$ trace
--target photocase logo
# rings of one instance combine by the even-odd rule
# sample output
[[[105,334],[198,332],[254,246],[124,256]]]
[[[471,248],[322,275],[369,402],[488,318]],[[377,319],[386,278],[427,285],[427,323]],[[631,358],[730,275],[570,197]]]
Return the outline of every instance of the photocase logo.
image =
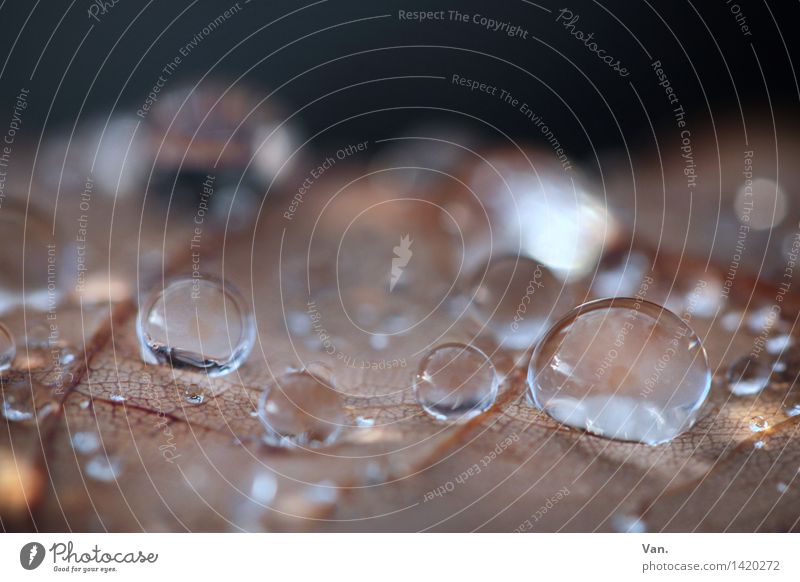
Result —
[[[46,551],[43,545],[37,542],[30,542],[23,546],[20,552],[20,562],[23,568],[27,570],[33,570],[40,566],[44,559]]]
[[[392,292],[403,273],[404,269],[408,264],[413,254],[411,247],[413,242],[408,234],[401,237],[399,245],[394,247],[393,250],[395,256],[392,260],[390,276],[390,292]]]

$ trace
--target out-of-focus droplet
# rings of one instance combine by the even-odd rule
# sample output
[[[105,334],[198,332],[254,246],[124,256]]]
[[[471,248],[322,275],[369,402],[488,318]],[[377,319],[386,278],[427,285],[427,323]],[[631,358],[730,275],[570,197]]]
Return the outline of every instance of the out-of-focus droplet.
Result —
[[[371,334],[369,341],[370,345],[374,350],[381,351],[385,349],[389,346],[390,341],[388,335],[382,334]]]
[[[0,394],[2,398],[2,407],[0,411],[3,417],[12,422],[21,422],[41,420],[59,408],[51,401],[50,391],[41,386],[26,376],[12,378],[0,379]]]
[[[622,514],[614,514],[611,519],[611,525],[613,530],[618,533],[644,533],[647,531],[646,524],[638,517],[632,515]]]
[[[16,356],[16,344],[10,331],[4,324],[0,323],[0,374],[10,368]]]
[[[759,416],[753,416],[749,421],[749,427],[752,432],[760,432],[764,431],[768,429],[770,425],[766,418],[762,416],[758,415]]]
[[[326,480],[315,483],[305,484],[297,483],[279,487],[278,492],[272,504],[272,511],[269,518],[274,528],[280,531],[296,531],[314,529],[318,520],[327,518],[334,510],[339,499],[339,489],[333,481]]]
[[[0,280],[0,314],[22,304],[43,311],[56,308],[63,294],[61,272],[57,267],[59,254],[58,237],[53,234],[52,222],[32,207],[6,200],[0,208],[0,264],[3,274]]]
[[[726,331],[735,332],[739,330],[739,328],[743,326],[745,317],[742,312],[736,311],[731,311],[724,314],[720,319],[720,324]]]
[[[756,178],[750,183],[743,184],[738,191],[734,204],[736,214],[740,222],[747,225],[756,230],[768,229],[777,226],[782,222],[786,215],[788,207],[786,194],[780,185],[771,179],[763,178]]]
[[[150,113],[146,128],[153,147],[158,153],[154,163],[154,182],[168,187],[171,193],[174,184],[178,195],[196,196],[197,187],[209,174],[214,175],[216,188],[235,187],[243,198],[273,186],[273,182],[285,177],[291,168],[292,154],[297,138],[293,129],[282,121],[279,109],[275,107],[274,99],[262,102],[261,94],[243,85],[228,85],[211,80],[195,87],[188,85],[179,86],[161,95]]]
[[[729,368],[726,374],[728,386],[732,394],[739,396],[749,396],[758,394],[769,385],[770,379],[772,372],[772,366],[764,360],[759,358],[748,356],[743,356],[735,361]]]
[[[95,432],[91,431],[80,431],[73,434],[71,439],[73,448],[77,453],[85,455],[96,452],[100,447],[101,443],[99,435]]]
[[[787,333],[782,333],[770,338],[766,340],[766,351],[772,355],[779,355],[794,345],[796,344],[793,336]]]
[[[94,480],[108,483],[116,481],[121,476],[123,464],[121,460],[115,456],[110,456],[103,453],[99,453],[88,460],[84,467],[84,471],[87,476]]]
[[[538,151],[524,157],[519,152],[486,156],[485,161],[477,164],[466,180],[474,196],[478,197],[480,210],[485,216],[484,222],[488,228],[484,229],[480,240],[474,242],[484,249],[493,248],[497,252],[527,255],[547,266],[562,278],[584,275],[593,269],[602,253],[617,238],[619,227],[607,206],[592,194],[582,179],[573,171],[566,171],[548,155]]]
[[[264,391],[259,402],[259,416],[266,429],[264,441],[271,446],[290,447],[294,446],[315,448],[332,444],[339,435],[346,420],[343,399],[333,386],[332,379],[323,378],[319,375],[306,370],[285,374]]]
[[[509,349],[524,349],[529,347],[546,331],[548,322],[562,315],[568,294],[563,284],[555,278],[547,267],[529,258],[510,256],[494,260],[474,275],[470,294],[472,314],[479,323],[486,326],[502,347]]]
[[[551,416],[565,424],[605,437],[654,444],[668,442],[692,426],[710,390],[711,374],[701,342],[687,324],[667,310],[653,303],[625,298],[615,298],[587,303],[572,311],[550,329],[536,348],[529,367],[528,382],[535,404]]]
[[[494,403],[498,394],[499,381],[495,368],[488,356],[477,348],[465,344],[455,343],[448,343],[435,347],[421,360],[414,382],[414,391],[416,399],[427,413],[438,420],[464,422],[488,410]]]
[[[210,279],[194,279],[186,278],[174,281],[162,290],[153,294],[140,310],[137,320],[137,330],[143,358],[146,362],[156,364],[160,363],[202,371],[211,376],[219,376],[236,370],[248,356],[253,346],[255,335],[255,326],[252,315],[239,294],[230,284]]]
[[[637,252],[615,253],[603,258],[591,283],[591,290],[594,296],[598,298],[617,297],[621,296],[628,297],[638,296],[644,278],[650,268],[651,262],[647,256]]]
[[[274,473],[265,469],[259,469],[255,474],[250,485],[249,495],[256,503],[267,506],[274,500],[277,490],[277,480]]]

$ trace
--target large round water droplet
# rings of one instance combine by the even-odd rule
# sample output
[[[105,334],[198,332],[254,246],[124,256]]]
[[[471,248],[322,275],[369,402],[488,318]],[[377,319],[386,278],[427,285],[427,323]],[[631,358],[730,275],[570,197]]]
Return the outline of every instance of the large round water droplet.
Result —
[[[495,401],[498,392],[499,380],[494,366],[487,355],[477,348],[465,344],[449,343],[436,347],[422,359],[415,377],[414,389],[416,398],[425,411],[438,420],[449,421],[466,421],[482,413],[491,407]]]
[[[297,446],[315,448],[332,444],[339,435],[346,421],[344,405],[341,395],[334,389],[332,381],[324,379],[319,375],[304,370],[285,374],[264,391],[259,402],[259,417],[267,430],[264,439],[267,444],[274,446],[288,447]]]
[[[140,341],[143,359],[149,363],[169,363],[176,367],[186,367],[204,371],[212,377],[229,373],[238,368],[248,356],[254,343],[255,329],[253,318],[239,293],[229,283],[212,279],[198,279],[186,278],[174,281],[161,291],[154,294],[139,311],[137,322],[137,333]]]
[[[491,262],[484,268],[479,270],[474,277],[471,301],[472,315],[492,333],[503,347],[511,349],[524,349],[533,344],[547,329],[547,325],[557,310],[559,302],[565,294],[563,286],[545,266],[525,257],[508,256]]]
[[[615,298],[591,302],[576,308],[550,329],[536,348],[529,367],[528,382],[534,402],[549,415],[565,424],[610,438],[654,444],[667,442],[692,426],[710,390],[711,376],[704,349],[692,329],[673,313],[653,303],[626,298]]]
[[[11,366],[16,355],[16,345],[13,336],[6,326],[0,323],[0,373],[8,370]]]

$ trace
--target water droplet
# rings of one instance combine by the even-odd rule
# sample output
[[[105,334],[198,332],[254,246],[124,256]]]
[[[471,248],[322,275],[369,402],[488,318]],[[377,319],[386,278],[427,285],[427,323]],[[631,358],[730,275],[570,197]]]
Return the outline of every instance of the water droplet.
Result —
[[[4,324],[0,323],[0,374],[10,368],[16,355],[16,344],[12,334]]]
[[[596,296],[602,298],[620,296],[633,296],[637,295],[640,285],[650,266],[650,259],[641,253],[633,252],[629,253],[614,253],[603,258],[599,269],[593,279],[591,285],[592,293]]]
[[[174,281],[163,290],[154,294],[140,311],[137,321],[137,332],[141,345],[143,359],[149,363],[169,363],[176,367],[183,367],[205,371],[209,376],[218,376],[232,372],[243,363],[253,346],[255,335],[254,321],[241,296],[230,284],[213,279],[195,279],[185,278]]]
[[[272,472],[262,469],[255,474],[252,481],[250,489],[250,496],[253,500],[262,505],[269,505],[273,500],[277,491],[277,480]]]
[[[732,311],[724,314],[720,319],[721,326],[727,331],[735,332],[741,327],[744,320],[744,315],[740,312],[736,311]]]
[[[104,454],[98,454],[89,459],[85,465],[85,472],[87,476],[95,480],[103,482],[113,482],[118,479],[122,472],[122,463],[118,458],[111,456],[111,457]]]
[[[369,340],[370,346],[375,350],[379,351],[383,350],[387,348],[389,344],[389,336],[382,334],[371,334]]]
[[[550,329],[535,350],[528,370],[528,385],[537,406],[561,423],[610,438],[654,444],[667,442],[691,427],[710,391],[711,377],[704,348],[691,328],[673,313],[653,303],[626,298],[615,298],[590,302],[573,310]]]
[[[748,356],[743,356],[734,362],[729,368],[726,374],[728,385],[731,393],[737,396],[751,396],[759,393],[769,385],[772,369],[771,365],[761,359]]]
[[[529,347],[545,332],[548,322],[555,313],[558,304],[565,294],[563,286],[546,267],[528,258],[508,256],[492,261],[477,272],[472,279],[471,312],[477,321],[488,328],[505,348],[522,349]]]
[[[3,417],[12,422],[23,422],[43,418],[58,408],[48,397],[48,391],[42,389],[38,383],[30,381],[24,377],[10,379],[0,379],[0,391],[2,395],[2,407],[0,411]]]
[[[786,492],[789,488],[788,484],[784,483],[785,482],[781,482],[777,484],[777,491],[782,494]]]
[[[755,178],[748,184],[743,184],[739,189],[735,198],[734,207],[737,216],[742,224],[746,224],[751,229],[760,230],[774,227],[781,223],[787,213],[788,205],[787,197],[781,186],[776,182],[767,178]]]
[[[761,415],[752,417],[749,421],[749,427],[751,431],[756,432],[761,432],[767,430],[770,426],[768,421]]]
[[[618,533],[644,533],[647,531],[646,524],[639,518],[635,516],[622,514],[615,514],[611,520],[611,525],[613,530]]]
[[[312,323],[310,317],[304,312],[296,310],[288,310],[286,313],[286,321],[289,332],[294,335],[299,336],[304,336],[310,333],[312,329]]]
[[[794,339],[792,335],[788,334],[779,334],[766,340],[766,351],[773,355],[779,355],[794,345]]]
[[[344,404],[341,396],[333,387],[333,381],[304,370],[283,375],[263,392],[259,402],[259,418],[267,429],[263,440],[269,445],[285,447],[298,446],[315,448],[332,444],[339,435],[346,420]]]
[[[434,348],[421,361],[415,378],[414,389],[416,399],[426,412],[438,420],[449,421],[466,421],[488,410],[494,403],[498,392],[499,380],[494,366],[486,354],[473,346],[457,343],[447,343]]]
[[[109,395],[109,399],[114,402],[121,403],[126,401],[127,399],[125,395],[120,392],[116,392]]]
[[[375,420],[371,418],[366,418],[359,415],[356,419],[356,425],[360,427],[371,427],[375,425]]]
[[[179,388],[179,392],[181,396],[186,403],[194,406],[203,404],[205,402],[210,398],[210,391],[204,387],[194,384],[193,384]]]
[[[101,444],[99,436],[97,433],[89,431],[83,431],[74,433],[71,440],[75,451],[81,454],[89,454],[98,450]]]
[[[754,448],[759,450],[764,449],[766,445],[765,441],[761,440],[759,440],[754,443]]]

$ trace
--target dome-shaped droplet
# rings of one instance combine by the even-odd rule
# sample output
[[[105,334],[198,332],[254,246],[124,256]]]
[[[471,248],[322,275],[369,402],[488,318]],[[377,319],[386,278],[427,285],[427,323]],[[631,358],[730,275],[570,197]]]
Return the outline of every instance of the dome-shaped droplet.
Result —
[[[420,363],[415,379],[414,388],[416,399],[426,412],[438,420],[449,421],[466,421],[484,412],[494,404],[498,392],[499,380],[494,366],[488,356],[479,349],[465,344],[449,343],[436,347],[425,356]]]
[[[176,367],[183,367],[201,370],[214,377],[232,372],[240,366],[249,354],[254,342],[255,328],[252,316],[238,292],[229,283],[212,279],[178,279],[152,296],[139,312],[137,323],[137,333],[140,341],[143,359],[149,363],[169,363]]]
[[[735,361],[730,367],[726,374],[729,389],[731,393],[737,396],[749,396],[758,394],[769,385],[773,367],[765,360],[749,356],[743,356]]]
[[[333,386],[333,382],[307,370],[286,373],[265,390],[259,402],[258,415],[267,430],[263,440],[269,445],[287,447],[295,446],[315,448],[332,444],[339,435],[346,420],[343,399]]]
[[[6,326],[0,323],[0,374],[10,368],[16,355],[16,345],[13,336]]]
[[[537,346],[529,367],[528,382],[534,402],[549,415],[565,424],[610,438],[654,444],[667,442],[692,426],[709,392],[711,377],[704,349],[696,335],[686,323],[667,310],[653,303],[626,298],[616,298],[596,301],[579,306],[552,327]]]
[[[548,322],[561,314],[558,310],[559,302],[563,303],[566,294],[563,286],[546,267],[529,258],[512,256],[507,256],[490,262],[476,273],[472,281],[471,310],[474,317],[492,333],[501,346],[510,349],[523,349],[529,347],[546,331]]]

